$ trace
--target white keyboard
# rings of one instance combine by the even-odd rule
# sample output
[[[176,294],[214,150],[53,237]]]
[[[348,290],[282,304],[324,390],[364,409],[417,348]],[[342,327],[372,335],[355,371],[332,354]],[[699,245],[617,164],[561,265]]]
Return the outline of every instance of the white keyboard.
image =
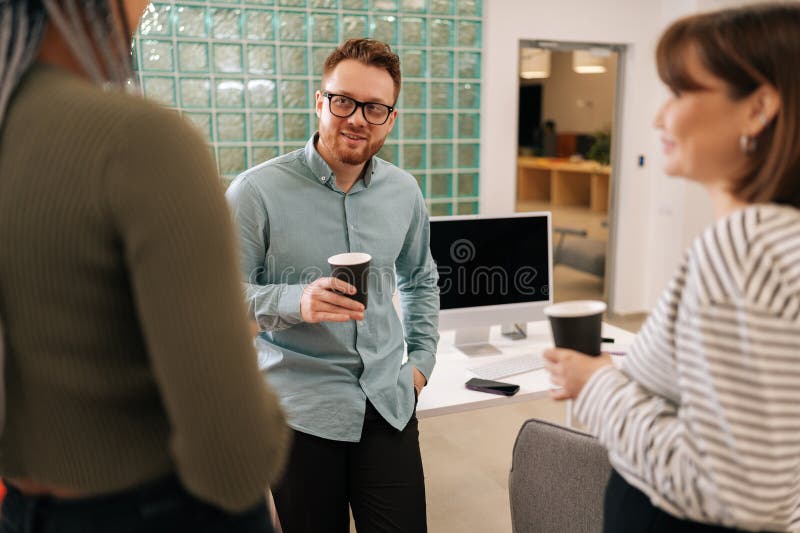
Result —
[[[541,355],[531,354],[526,354],[521,356],[517,356],[499,361],[469,368],[469,370],[479,378],[493,380],[527,372],[540,369],[544,367],[544,362]]]

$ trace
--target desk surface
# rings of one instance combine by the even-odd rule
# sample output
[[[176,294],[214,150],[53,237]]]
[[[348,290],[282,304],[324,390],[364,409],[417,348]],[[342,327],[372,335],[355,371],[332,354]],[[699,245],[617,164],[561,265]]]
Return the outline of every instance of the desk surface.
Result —
[[[467,380],[475,376],[468,368],[528,353],[539,353],[553,343],[548,321],[529,322],[527,339],[515,341],[502,336],[498,325],[492,328],[490,334],[490,343],[502,351],[502,355],[484,356],[467,356],[454,347],[454,331],[442,331],[439,344],[436,364],[429,383],[422,392],[417,407],[417,416],[421,418],[442,415],[530,400],[545,397],[551,387],[548,373],[543,369],[504,378],[500,380],[520,385],[520,390],[516,395],[508,397],[467,390],[464,385]],[[635,335],[628,331],[603,323],[602,336],[614,338],[617,346],[630,346]]]
[[[548,158],[529,156],[518,156],[518,167],[551,170],[558,170],[572,172],[579,172],[601,174],[611,174],[611,165],[603,165],[595,161],[590,161],[572,162],[567,159],[561,158]]]

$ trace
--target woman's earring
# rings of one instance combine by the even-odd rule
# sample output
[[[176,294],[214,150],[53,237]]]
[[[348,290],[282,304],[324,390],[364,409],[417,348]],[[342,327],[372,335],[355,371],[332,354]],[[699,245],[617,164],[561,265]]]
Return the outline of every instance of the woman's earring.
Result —
[[[756,149],[756,141],[755,137],[750,136],[746,134],[742,134],[739,139],[740,147],[741,152],[746,155],[753,153]]]

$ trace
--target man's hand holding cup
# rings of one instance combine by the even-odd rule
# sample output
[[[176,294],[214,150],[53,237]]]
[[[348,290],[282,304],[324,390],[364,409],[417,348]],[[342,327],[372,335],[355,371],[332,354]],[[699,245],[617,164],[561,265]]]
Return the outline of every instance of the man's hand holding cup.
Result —
[[[353,285],[333,277],[324,277],[316,280],[304,288],[300,306],[302,319],[308,323],[331,322],[344,322],[352,320],[364,320],[364,305],[346,295],[355,295],[357,291]]]

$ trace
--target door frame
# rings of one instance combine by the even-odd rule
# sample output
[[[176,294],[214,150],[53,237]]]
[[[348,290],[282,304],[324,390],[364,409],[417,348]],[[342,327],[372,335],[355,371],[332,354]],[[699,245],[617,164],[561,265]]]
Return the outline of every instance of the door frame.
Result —
[[[604,291],[608,306],[609,314],[615,314],[615,303],[616,285],[615,278],[612,274],[615,270],[615,258],[617,247],[619,190],[621,161],[621,141],[622,135],[625,69],[627,54],[627,45],[616,43],[606,43],[563,41],[528,39],[519,39],[518,52],[523,48],[540,48],[558,52],[566,52],[578,50],[603,49],[617,54],[617,73],[615,81],[614,113],[613,120],[613,134],[611,138],[611,171],[609,192],[608,241],[606,249],[606,255],[604,281]],[[517,175],[514,190],[514,205],[517,206],[517,196],[519,175]],[[519,100],[517,100],[517,122],[519,120]],[[517,90],[517,99],[519,95]]]

